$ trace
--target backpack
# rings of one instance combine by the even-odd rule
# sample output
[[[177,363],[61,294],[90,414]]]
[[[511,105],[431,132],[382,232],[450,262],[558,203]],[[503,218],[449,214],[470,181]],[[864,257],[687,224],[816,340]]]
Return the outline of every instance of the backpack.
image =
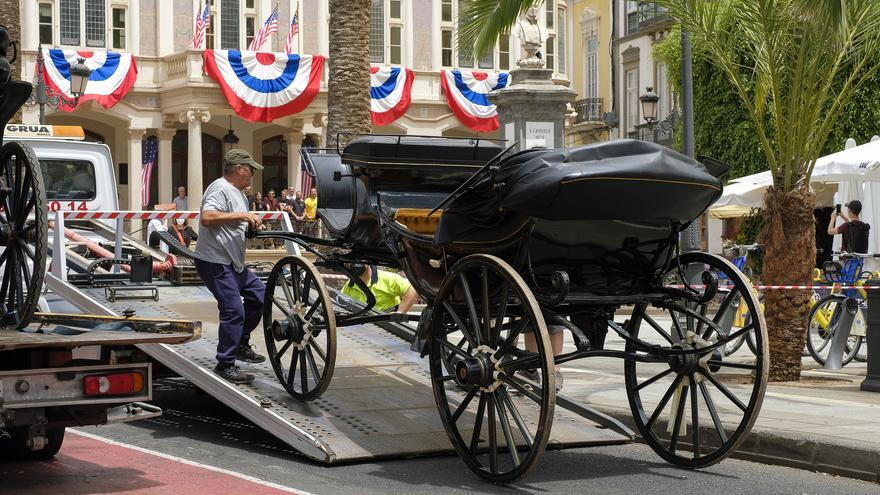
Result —
[[[847,251],[861,253],[868,253],[868,233],[871,225],[861,221],[854,220],[854,221],[849,222],[847,231],[845,234]]]

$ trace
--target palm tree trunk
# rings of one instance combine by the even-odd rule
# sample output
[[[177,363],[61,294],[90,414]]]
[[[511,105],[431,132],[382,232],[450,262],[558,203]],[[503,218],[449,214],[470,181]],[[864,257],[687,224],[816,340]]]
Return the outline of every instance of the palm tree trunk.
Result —
[[[367,133],[371,131],[370,103],[369,98],[370,76],[369,70],[370,64],[369,44],[370,40],[369,19],[370,0],[330,0],[329,5],[330,22],[329,27],[329,60],[327,146],[332,147],[336,146],[339,132]],[[350,139],[339,135],[339,144],[342,148]]]
[[[815,204],[815,195],[808,187],[802,186],[788,193],[773,187],[768,188],[765,198],[764,224],[761,237],[765,252],[762,276],[764,282],[769,285],[804,285],[810,281],[816,255],[814,210]],[[765,316],[768,327],[770,351],[770,364],[769,377],[771,381],[791,381],[800,379],[802,351],[805,344],[810,292],[806,290],[767,290],[765,294]]]

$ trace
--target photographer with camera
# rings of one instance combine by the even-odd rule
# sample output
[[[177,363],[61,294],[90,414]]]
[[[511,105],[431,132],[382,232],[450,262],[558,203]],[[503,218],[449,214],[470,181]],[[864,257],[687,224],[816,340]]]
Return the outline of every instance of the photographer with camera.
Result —
[[[868,251],[868,234],[870,225],[860,220],[859,216],[862,210],[862,203],[858,200],[853,200],[846,204],[847,213],[841,212],[841,205],[837,204],[831,216],[827,231],[829,235],[833,236],[838,234],[842,235],[842,247],[840,251],[866,254]],[[839,215],[843,219],[844,223],[840,226],[836,226],[837,216]]]

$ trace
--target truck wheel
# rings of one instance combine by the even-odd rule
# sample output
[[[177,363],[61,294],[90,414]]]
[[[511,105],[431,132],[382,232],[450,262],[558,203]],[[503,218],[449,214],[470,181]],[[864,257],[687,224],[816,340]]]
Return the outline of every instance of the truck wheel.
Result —
[[[9,437],[0,439],[0,460],[7,461],[44,460],[54,457],[60,449],[63,442],[65,431],[65,427],[46,429],[47,444],[42,450],[36,451],[31,450],[27,445],[27,427],[8,428]]]

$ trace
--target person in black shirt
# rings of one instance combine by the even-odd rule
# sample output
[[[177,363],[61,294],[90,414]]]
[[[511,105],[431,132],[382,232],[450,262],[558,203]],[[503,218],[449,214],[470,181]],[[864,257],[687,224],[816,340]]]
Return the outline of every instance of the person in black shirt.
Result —
[[[846,213],[842,212],[839,205],[837,205],[831,216],[828,228],[828,234],[833,236],[838,234],[842,235],[842,251],[867,254],[868,250],[868,234],[870,225],[860,220],[859,216],[862,210],[862,203],[858,200],[853,200],[846,204]],[[836,222],[838,213],[845,222],[841,225],[836,227]]]

